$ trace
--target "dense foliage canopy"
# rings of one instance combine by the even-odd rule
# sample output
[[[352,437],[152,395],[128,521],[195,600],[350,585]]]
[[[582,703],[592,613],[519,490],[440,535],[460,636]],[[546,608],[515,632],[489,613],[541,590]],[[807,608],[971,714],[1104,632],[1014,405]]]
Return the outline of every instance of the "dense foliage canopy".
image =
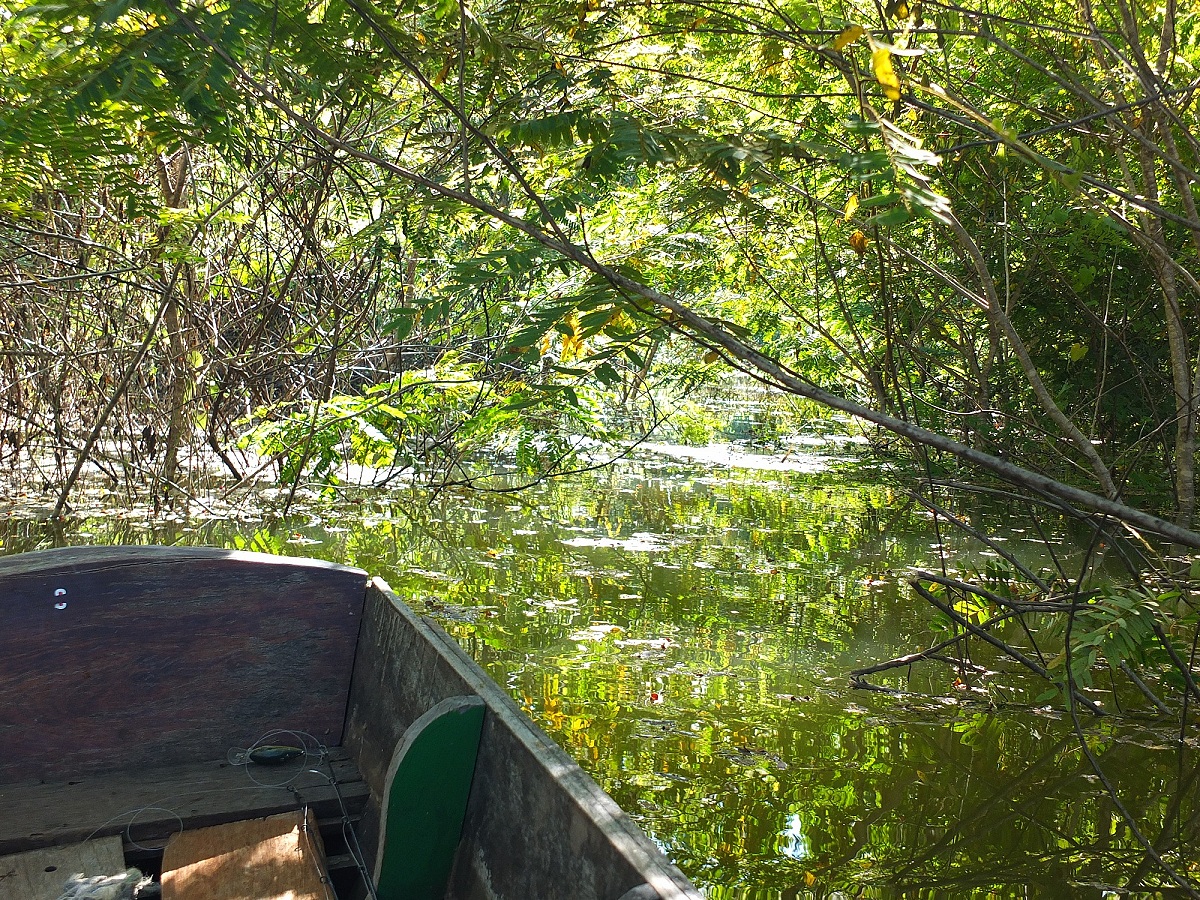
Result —
[[[695,3],[414,4],[89,2],[15,5],[4,22],[0,165],[5,186],[6,434],[12,445],[51,442],[66,469],[87,443],[142,444],[141,464],[170,485],[196,424],[222,455],[257,422],[252,439],[287,458],[289,475],[349,452],[371,463],[410,457],[418,434],[457,466],[462,451],[520,420],[532,466],[552,466],[570,451],[569,437],[613,426],[594,404],[633,403],[657,378],[692,384],[722,357],[794,393],[810,385],[1115,498],[1131,494],[1190,523],[1195,507],[1194,260],[1200,237],[1194,199],[1196,14],[1173,7],[1010,3],[972,9],[941,4],[747,6]],[[692,356],[669,336],[681,333],[708,348]],[[315,437],[332,432],[351,443],[334,451]]]
[[[1128,0],[893,0],[889,3],[690,0],[200,0],[16,0],[0,11],[0,439],[13,479],[43,483],[62,513],[81,474],[95,467],[132,493],[142,484],[167,502],[185,497],[213,458],[240,481],[274,466],[287,485],[315,476],[332,485],[360,464],[383,480],[412,467],[440,481],[488,485],[475,452],[502,449],[515,470],[539,477],[576,466],[583,451],[697,412],[688,395],[733,366],[774,388],[800,419],[840,411],[870,423],[877,447],[903,450],[923,477],[916,495],[940,517],[957,491],[997,486],[1075,517],[1122,558],[1121,587],[1096,585],[1089,572],[1033,572],[1005,552],[1006,575],[986,588],[925,572],[916,585],[954,626],[957,640],[993,639],[998,625],[1048,613],[1053,623],[1013,657],[1085,707],[1096,663],[1126,673],[1155,705],[1165,684],[1187,705],[1200,697],[1187,656],[1195,647],[1187,560],[1141,540],[1150,531],[1196,549],[1196,457],[1200,409],[1200,117],[1200,10]]]

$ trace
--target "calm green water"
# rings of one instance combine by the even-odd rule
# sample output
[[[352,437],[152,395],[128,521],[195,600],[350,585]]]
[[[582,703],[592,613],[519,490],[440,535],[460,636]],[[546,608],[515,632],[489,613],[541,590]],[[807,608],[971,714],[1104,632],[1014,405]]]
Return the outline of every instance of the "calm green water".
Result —
[[[787,900],[798,897],[1097,897],[1140,872],[1144,855],[1083,755],[1069,720],[1032,711],[1026,685],[1002,668],[980,690],[955,691],[951,671],[933,666],[914,671],[908,696],[851,690],[848,670],[920,648],[934,639],[934,616],[903,584],[907,566],[937,564],[937,536],[930,518],[874,475],[845,460],[800,455],[766,469],[731,468],[717,458],[691,463],[659,455],[515,494],[401,491],[337,505],[303,497],[301,513],[285,521],[242,519],[151,524],[137,511],[74,523],[64,533],[12,518],[0,533],[8,553],[61,543],[205,543],[339,560],[379,573],[413,606],[439,619],[542,726],[567,748],[713,900]],[[1200,816],[1193,751],[1155,728],[1087,724],[1089,745],[1152,841],[1173,822],[1190,848]],[[1000,509],[973,514],[1037,567],[1042,549]],[[958,534],[943,535],[949,565],[968,575],[990,561]],[[1197,868],[1200,852],[1170,856],[1181,871]]]

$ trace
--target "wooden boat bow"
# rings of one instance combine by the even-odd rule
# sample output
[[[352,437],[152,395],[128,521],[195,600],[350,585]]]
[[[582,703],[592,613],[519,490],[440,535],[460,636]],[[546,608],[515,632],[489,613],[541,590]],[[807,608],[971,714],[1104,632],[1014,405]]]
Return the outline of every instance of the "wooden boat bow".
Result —
[[[440,705],[458,708],[453,698],[468,698],[483,711],[477,750],[462,789],[461,831],[447,853],[444,897],[496,900],[699,900],[698,891],[579,766],[536,726],[436,623],[413,613],[383,583],[360,570],[320,561],[207,548],[107,547],[39,551],[0,559],[0,856],[102,835],[124,835],[127,857],[176,831],[304,807],[313,809],[333,840],[348,814],[369,866],[380,854],[381,819],[399,750]],[[227,759],[230,747],[244,747],[275,728],[305,733],[325,745],[330,776],[302,772],[286,791],[254,786]]]

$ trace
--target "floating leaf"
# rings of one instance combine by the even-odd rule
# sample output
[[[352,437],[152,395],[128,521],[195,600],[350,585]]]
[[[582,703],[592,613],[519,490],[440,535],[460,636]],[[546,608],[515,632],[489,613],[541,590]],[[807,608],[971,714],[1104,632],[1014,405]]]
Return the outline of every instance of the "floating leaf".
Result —
[[[1068,352],[1069,359],[1073,362],[1079,362],[1088,354],[1088,348],[1085,344],[1076,342],[1072,344]]]
[[[848,198],[843,211],[843,218],[849,220],[854,214],[858,208],[859,204],[859,199],[857,193],[851,193]]]
[[[872,69],[876,79],[883,89],[885,96],[890,100],[895,101],[900,99],[901,94],[900,90],[901,84],[891,60],[891,50],[886,47],[878,47],[872,51]]]
[[[841,51],[866,33],[866,29],[859,25],[851,25],[843,30],[834,40],[832,44],[832,49],[836,51]]]

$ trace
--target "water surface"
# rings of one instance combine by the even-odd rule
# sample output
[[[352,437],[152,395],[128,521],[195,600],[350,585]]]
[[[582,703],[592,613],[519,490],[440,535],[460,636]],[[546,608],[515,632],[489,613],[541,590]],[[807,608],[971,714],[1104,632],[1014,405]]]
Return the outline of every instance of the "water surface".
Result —
[[[84,520],[57,534],[13,518],[2,535],[8,552],[57,543],[204,543],[338,560],[379,573],[415,608],[437,618],[552,736],[563,744],[713,900],[786,900],[797,897],[1096,897],[1152,868],[1081,749],[1071,722],[1030,702],[1038,690],[992,658],[974,659],[993,674],[964,683],[946,666],[924,666],[889,684],[907,693],[881,694],[851,688],[849,670],[921,648],[936,638],[937,618],[904,583],[909,567],[945,565],[967,577],[984,572],[995,558],[959,534],[942,530],[880,471],[864,469],[834,447],[756,458],[744,452],[659,447],[619,466],[509,494],[405,489],[337,504],[302,494],[299,515],[280,522],[251,513],[211,522],[149,522],[143,510]],[[1176,855],[1165,822],[1179,827],[1185,849],[1196,832],[1197,794],[1191,749],[1167,729],[1087,723],[1089,746],[1141,827],[1184,872],[1200,859],[1191,849]],[[1005,539],[1035,568],[1046,562],[1044,549],[1000,510],[961,510]]]

